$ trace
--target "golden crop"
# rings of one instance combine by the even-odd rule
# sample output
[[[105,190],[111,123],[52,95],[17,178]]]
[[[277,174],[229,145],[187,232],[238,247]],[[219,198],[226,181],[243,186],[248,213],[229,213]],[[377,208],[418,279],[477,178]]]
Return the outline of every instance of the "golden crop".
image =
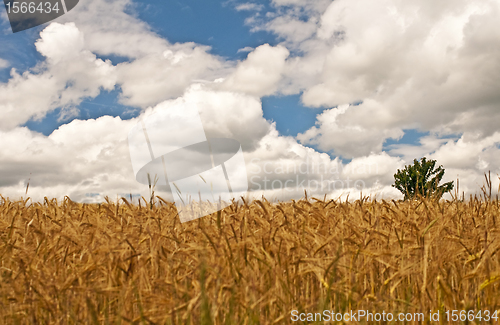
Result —
[[[180,223],[174,206],[158,198],[155,207],[131,205],[125,199],[96,205],[76,203],[67,198],[62,202],[46,199],[43,204],[3,199],[0,203],[0,321],[5,324],[262,324],[292,323],[289,315],[293,309],[302,312],[321,312],[326,309],[339,312],[362,309],[378,312],[422,312],[451,310],[500,310],[500,209],[498,200],[441,201],[387,202],[362,199],[355,202],[326,201],[305,199],[287,203],[270,203],[264,199],[247,204],[233,205],[218,213],[184,224]]]

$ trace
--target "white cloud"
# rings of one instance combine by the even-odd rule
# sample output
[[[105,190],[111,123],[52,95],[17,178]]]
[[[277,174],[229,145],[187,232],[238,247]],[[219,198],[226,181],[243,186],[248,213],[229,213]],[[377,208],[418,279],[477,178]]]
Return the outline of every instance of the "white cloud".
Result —
[[[59,107],[66,108],[80,104],[83,97],[96,97],[100,92],[101,88],[109,90],[113,89],[115,84],[114,69],[110,62],[105,62],[99,59],[92,53],[84,49],[84,43],[83,36],[74,23],[68,23],[64,25],[52,23],[41,32],[40,38],[35,44],[39,52],[46,57],[46,61],[41,63],[31,72],[27,71],[21,74],[12,69],[11,78],[8,82],[0,85],[0,109],[3,115],[0,124],[0,129],[9,129],[22,124],[32,118],[41,118],[48,112]]]
[[[379,108],[374,110],[364,105],[348,113],[343,121],[365,127],[380,115],[391,116],[390,121],[382,124],[379,128],[417,126],[425,130],[439,131],[445,124],[451,132],[480,130],[489,135],[495,128],[492,121],[499,117],[497,108],[500,98],[495,90],[500,84],[500,80],[497,76],[500,66],[498,56],[500,48],[495,45],[500,38],[496,28],[484,27],[500,18],[498,3],[491,1],[481,2],[467,1],[430,8],[426,1],[403,3],[387,0],[383,4],[366,1],[345,1],[339,0],[332,3],[323,15],[318,30],[318,42],[326,43],[333,39],[336,43],[324,53],[325,62],[316,82],[306,86],[303,99],[306,104],[313,106],[331,106],[358,101],[372,100]],[[474,115],[470,120],[464,121],[461,114]]]
[[[231,67],[231,63],[226,63],[219,57],[209,54],[210,47],[198,45],[192,42],[172,44],[152,31],[149,25],[128,12],[133,11],[133,2],[129,0],[116,0],[110,1],[94,0],[79,4],[74,10],[62,17],[68,21],[75,21],[85,36],[85,43],[88,50],[98,55],[115,55],[129,58],[131,62],[125,62],[116,66],[116,81],[121,87],[121,102],[126,105],[144,108],[157,104],[165,100],[181,96],[184,92],[193,82],[197,82],[201,79],[211,81],[226,74]]]
[[[70,22],[64,24],[52,23],[40,33],[40,37],[35,43],[37,51],[46,58],[31,70],[20,74],[13,70],[11,79],[6,83],[0,84],[0,107],[3,113],[3,118],[0,122],[0,128],[7,129],[20,125],[31,119],[42,119],[46,113],[59,107],[66,116],[69,111],[76,112],[74,108],[85,98],[97,96],[103,90],[113,90],[117,84],[122,88],[121,100],[124,104],[144,108],[170,98],[181,96],[194,80],[204,79],[213,80],[225,74],[231,65],[208,53],[209,47],[188,43],[171,45],[164,39],[151,32],[146,24],[123,12],[129,3],[128,1],[107,1],[94,0],[92,5],[80,4],[61,20],[75,19],[76,23]],[[97,58],[95,54],[126,56],[131,58],[131,62],[125,62],[116,66],[111,63]]]
[[[234,72],[228,76],[221,85],[224,89],[242,92],[253,95],[260,96],[271,95],[276,91],[278,83],[281,79],[285,66],[285,61],[289,54],[288,50],[282,46],[273,47],[267,44],[265,44],[256,48],[253,52],[249,53],[247,59],[239,63]]]
[[[134,106],[145,107],[156,104],[164,100],[181,96],[184,92],[195,80],[202,79],[213,80],[221,76],[225,69],[225,65],[217,58],[207,53],[208,48],[197,46],[193,43],[189,44],[176,45],[162,52],[148,55],[137,59],[130,63],[122,63],[117,66],[117,82],[121,85],[122,93],[122,103]]]
[[[397,128],[388,129],[382,129],[379,122],[385,118],[381,115],[369,125],[360,125],[347,120],[347,124],[340,119],[350,110],[355,110],[361,108],[358,106],[341,105],[337,108],[329,109],[318,115],[316,125],[303,133],[296,136],[303,144],[316,145],[320,150],[327,151],[332,151],[336,155],[348,158],[358,157],[367,155],[373,152],[381,152],[384,140],[387,138],[400,138],[403,134],[402,130]]]
[[[353,180],[358,179],[362,180],[372,186],[376,183],[388,186],[394,182],[393,175],[397,169],[404,167],[404,161],[397,157],[392,157],[385,153],[378,154],[374,154],[354,159],[343,167],[343,175],[346,179],[348,177]]]
[[[127,160],[126,131],[132,125],[133,121],[123,121],[119,118],[105,116],[94,120],[81,121],[77,120],[62,126],[48,137],[30,131],[26,128],[18,128],[8,131],[1,131],[3,143],[0,153],[1,167],[3,176],[0,185],[2,194],[16,198],[24,194],[26,186],[25,182],[29,179],[30,185],[28,195],[40,201],[45,196],[61,197],[68,195],[76,200],[88,200],[86,193],[102,193],[113,195],[130,189],[137,192],[140,188],[130,180],[131,171],[130,164]]]
[[[359,192],[354,186],[362,184],[378,193],[383,193],[388,182],[387,171],[401,163],[397,159],[382,155],[376,155],[356,160],[345,166],[337,159],[333,160],[328,156],[299,144],[291,137],[280,136],[273,125],[263,119],[261,103],[257,97],[232,92],[211,90],[207,85],[194,85],[181,97],[174,100],[167,100],[143,113],[147,115],[159,110],[175,110],[181,113],[184,106],[190,105],[198,108],[207,137],[227,137],[236,139],[242,144],[252,191],[249,196],[258,197],[264,193],[267,197],[281,199],[302,197],[306,189],[310,195],[322,196],[326,193],[338,195]],[[24,194],[28,178],[30,183],[28,195],[35,200],[41,200],[45,196],[61,198],[66,195],[77,201],[97,202],[107,195],[114,199],[117,195],[140,194],[147,197],[148,193],[147,187],[136,182],[131,166],[127,142],[127,134],[140,118],[124,121],[117,117],[104,116],[94,120],[75,120],[58,128],[48,137],[19,127],[0,133],[5,145],[0,148],[1,173],[5,176],[0,183],[0,192],[14,199]],[[158,189],[157,194],[169,198],[165,193]],[[164,132],[169,132],[168,123],[164,128]]]
[[[333,197],[358,192],[356,185],[363,184],[363,193],[398,196],[397,190],[390,187],[396,169],[423,155],[436,159],[447,168],[446,176],[450,181],[460,175],[462,189],[475,192],[482,183],[482,172],[488,169],[499,173],[498,129],[500,97],[500,33],[496,27],[500,13],[498,2],[465,0],[439,3],[421,0],[411,2],[355,0],[318,1],[273,0],[274,13],[256,13],[248,21],[279,36],[284,42],[277,46],[263,45],[251,50],[245,61],[232,62],[210,54],[210,48],[192,43],[172,44],[152,31],[148,25],[129,12],[133,5],[129,0],[94,0],[82,3],[60,19],[43,30],[35,48],[46,58],[30,70],[20,73],[13,70],[11,79],[0,86],[0,109],[4,115],[0,127],[4,144],[0,149],[0,158],[3,177],[0,187],[1,193],[25,193],[24,181],[31,176],[29,194],[35,197],[68,195],[77,200],[100,200],[104,194],[147,193],[146,189],[133,179],[126,143],[127,132],[137,120],[124,121],[110,117],[67,123],[47,137],[19,127],[31,118],[39,118],[55,108],[63,108],[61,118],[75,115],[81,100],[120,86],[122,103],[146,109],[178,109],[184,105],[197,105],[207,136],[236,138],[243,146],[253,194],[284,199],[302,197],[304,188],[318,197],[328,192]],[[275,127],[263,118],[260,96],[302,93],[303,104],[331,108],[318,115],[317,124],[296,138],[280,136]],[[432,133],[422,138],[418,146],[394,145],[383,153],[383,143],[388,138],[399,139],[409,127]],[[353,159],[348,165],[303,145],[307,145]],[[130,60],[117,65],[98,59],[99,55],[126,56]],[[239,10],[260,10],[260,6],[245,4]],[[441,139],[447,134],[460,134],[459,139]]]
[[[251,3],[241,3],[243,4],[239,4],[234,8],[238,11],[260,11],[265,7],[261,4]]]
[[[490,169],[498,173],[499,150],[497,134],[500,117],[500,97],[497,90],[500,86],[500,34],[494,25],[500,18],[500,4],[495,1],[471,1],[445,2],[435,6],[428,1],[401,2],[390,0],[375,2],[362,0],[352,1],[337,0],[330,3],[326,10],[312,11],[302,21],[314,22],[318,18],[315,31],[299,42],[296,34],[281,33],[286,45],[299,51],[299,55],[288,58],[285,76],[278,91],[288,94],[304,92],[302,98],[303,104],[314,107],[341,107],[327,110],[317,117],[316,125],[297,137],[304,144],[315,145],[320,149],[356,159],[382,153],[384,140],[401,138],[403,129],[417,129],[422,132],[430,131],[432,135],[421,138],[419,145],[392,145],[387,152],[402,157],[404,162],[411,163],[413,159],[425,156],[436,159],[453,173],[461,175],[463,188],[475,192],[482,183],[482,172]],[[291,0],[275,1],[293,8],[271,16],[266,24],[259,23],[268,30],[275,32],[270,24],[275,23],[285,30],[296,12],[303,12],[304,2],[299,3]],[[342,105],[355,102],[362,103],[343,110]],[[441,138],[447,135],[455,135],[455,139]]]
[[[495,26],[500,17],[500,6],[497,1],[469,1],[447,2],[436,6],[425,0],[402,2],[391,0],[376,2],[365,0],[348,1],[344,0],[328,1],[314,6],[310,1],[274,0],[277,10],[265,19],[257,17],[250,21],[254,27],[274,32],[284,39],[283,44],[299,53],[287,59],[285,72],[278,91],[287,94],[303,92],[302,100],[306,106],[329,107],[357,102],[363,103],[335,118],[339,132],[345,130],[359,130],[360,136],[342,132],[357,147],[366,149],[345,151],[344,141],[331,139],[331,132],[314,128],[309,133],[310,139],[327,151],[345,152],[349,155],[367,155],[369,146],[380,153],[384,139],[397,135],[398,130],[415,128],[440,134],[454,134],[468,131],[481,133],[483,138],[495,133],[500,117],[498,88],[500,84],[500,34]],[[329,123],[323,118],[318,124]],[[329,139],[321,139],[322,134]]]
[[[86,43],[87,49],[99,55],[114,55],[121,56],[133,59],[156,53],[161,53],[169,48],[170,44],[167,40],[159,36],[153,32],[148,24],[138,18],[134,13],[134,8],[135,4],[130,0],[93,0],[91,1],[80,1],[78,5],[68,13],[58,19],[63,22],[75,22],[86,36]]]
[[[271,3],[277,12],[267,12],[265,16],[257,13],[247,19],[246,23],[252,27],[253,32],[266,30],[272,32],[284,40],[284,44],[291,49],[295,49],[299,43],[307,39],[315,34],[317,28],[317,24],[321,14],[328,6],[331,0],[273,0]]]
[[[288,7],[289,10],[295,12],[305,11],[311,15],[323,12],[333,0],[271,0],[272,4],[276,7],[280,9],[283,7]]]
[[[500,170],[500,149],[496,146],[500,145],[500,132],[496,132],[492,135],[485,138],[475,137],[477,138],[467,139],[470,134],[465,133],[461,138],[456,141],[449,141],[434,152],[431,157],[438,160],[437,161],[441,164],[454,168],[485,170],[489,169],[496,170]]]
[[[257,198],[264,194],[269,199],[289,200],[298,198],[304,195],[305,189],[309,196],[322,197],[326,194],[330,198],[345,198],[358,199],[361,192],[365,195],[389,198],[401,197],[400,193],[390,186],[393,182],[393,175],[395,171],[403,166],[404,161],[396,157],[391,157],[385,153],[371,155],[354,159],[350,163],[344,164],[338,159],[332,160],[329,156],[298,144],[293,138],[279,136],[275,129],[263,138],[258,149],[254,152],[247,155],[247,167],[249,175],[250,188],[253,190],[252,194]]]
[[[293,44],[303,41],[311,37],[315,33],[317,28],[315,19],[311,19],[308,21],[304,21],[297,18],[293,16],[278,16],[264,26],[260,27],[256,27],[252,30],[256,31],[266,29],[273,32],[283,38],[288,42],[290,42]]]
[[[73,22],[65,25],[62,25],[58,23],[53,23],[43,30],[40,34],[40,38],[35,43],[38,52],[47,58],[51,64],[56,64],[62,61],[73,61],[75,57],[79,56],[84,49],[84,39],[83,35]]]
[[[183,97],[171,102],[181,101],[193,104],[199,107],[200,114],[205,130],[207,137],[219,137],[232,138],[238,140],[242,145],[243,151],[248,152],[253,151],[260,141],[270,131],[270,125],[263,117],[262,106],[259,98],[239,93],[223,91],[212,91],[207,87],[200,85],[195,85],[189,89]]]
[[[401,156],[404,160],[408,162],[412,162],[415,158],[419,159],[434,152],[444,144],[453,139],[441,139],[434,135],[430,135],[428,136],[423,136],[418,140],[419,144],[418,145],[398,144],[390,145],[387,151],[390,155],[395,156]]]
[[[247,47],[242,48],[238,49],[237,53],[247,52],[251,52],[255,49],[252,47],[247,46]]]

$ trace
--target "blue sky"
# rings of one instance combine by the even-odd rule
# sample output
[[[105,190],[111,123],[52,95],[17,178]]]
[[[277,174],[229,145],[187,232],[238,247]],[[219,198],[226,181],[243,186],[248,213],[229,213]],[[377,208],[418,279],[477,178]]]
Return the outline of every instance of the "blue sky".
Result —
[[[248,55],[248,51],[238,51],[246,47],[256,47],[264,43],[275,44],[279,43],[277,36],[272,33],[264,31],[251,32],[251,27],[245,24],[245,19],[251,15],[246,11],[237,11],[230,2],[191,0],[193,1],[149,1],[134,4],[134,12],[140,19],[147,22],[155,32],[173,43],[194,42],[211,47],[211,53],[233,60],[243,60]],[[295,136],[299,133],[304,132],[314,124],[316,115],[323,109],[305,107],[301,102],[300,95],[277,95],[262,98],[264,117],[270,121],[276,122],[276,128],[283,135]],[[4,58],[8,59],[12,66],[21,71],[33,67],[41,57],[34,48],[33,43],[39,33],[47,24],[19,34],[4,34],[0,40],[2,44],[6,43],[11,44],[11,51],[3,50]],[[119,89],[109,92],[102,92],[98,97],[85,100],[79,107],[81,113],[76,118],[81,119],[96,118],[103,115],[120,116],[123,120],[139,116],[139,110],[122,105],[118,101]],[[71,120],[58,121],[60,110],[55,110],[41,120],[31,120],[25,124],[29,129],[48,135],[60,126]],[[115,65],[128,60],[128,58],[113,56],[98,56],[103,59],[110,59]],[[1,82],[6,82],[9,78],[9,69],[0,70]]]
[[[472,192],[484,171],[499,169],[498,136],[499,106],[497,72],[499,52],[496,45],[497,2],[460,1],[456,6],[428,7],[423,0],[408,5],[392,0],[377,4],[364,0],[346,1],[314,0],[226,1],[173,1],[90,0],[80,3],[72,11],[50,23],[13,34],[3,12],[0,37],[0,107],[5,113],[0,129],[11,143],[26,143],[16,160],[0,152],[0,163],[10,167],[21,162],[39,173],[33,192],[60,195],[62,184],[42,182],[52,174],[51,156],[36,156],[47,165],[37,165],[33,162],[34,147],[41,143],[59,148],[73,156],[70,139],[79,129],[110,128],[124,132],[144,114],[180,102],[198,102],[207,133],[235,138],[242,143],[247,163],[257,159],[262,166],[268,163],[277,166],[287,159],[298,165],[313,159],[343,166],[338,179],[357,178],[372,191],[396,196],[390,188],[393,172],[405,164],[423,156],[434,158],[450,170],[450,178],[465,174],[463,184]],[[119,186],[134,187],[125,166],[120,175],[98,173],[92,165],[84,165],[79,176],[67,176],[68,183],[75,196],[102,198],[99,193],[128,192]],[[110,162],[103,158],[110,145],[103,137],[80,144],[87,160],[108,166]],[[3,172],[17,175],[0,187],[7,194],[24,182],[26,172],[5,166]],[[376,165],[378,170],[355,173],[350,169]],[[124,162],[126,150],[116,149],[114,160]],[[115,179],[115,183],[104,185],[103,179]],[[73,65],[63,55],[75,56]],[[275,174],[271,178],[283,180],[285,176]],[[307,179],[319,179],[320,175],[307,175]],[[25,128],[39,133],[23,133]]]
[[[243,60],[248,55],[248,51],[238,51],[246,47],[254,48],[262,44],[268,43],[274,45],[278,43],[277,36],[272,33],[264,31],[251,32],[251,27],[245,24],[245,19],[251,15],[246,11],[237,11],[230,2],[191,0],[193,1],[146,1],[134,4],[133,11],[140,19],[148,23],[155,32],[173,43],[194,42],[211,47],[211,53],[233,60]],[[299,133],[305,131],[314,124],[316,115],[322,109],[311,109],[304,106],[300,100],[300,95],[285,96],[279,95],[263,97],[263,109],[265,118],[276,123],[277,129],[281,134],[295,136]],[[21,71],[26,70],[34,66],[41,57],[35,49],[33,44],[39,33],[48,24],[45,24],[22,33],[14,34],[6,33],[0,37],[0,43],[9,45],[0,49],[2,57],[8,60],[13,67]],[[119,89],[109,92],[102,92],[98,97],[85,100],[79,107],[81,114],[74,118],[83,119],[94,118],[104,115],[119,116],[123,119],[133,118],[139,115],[139,111],[118,103]],[[41,120],[31,120],[25,124],[29,129],[48,135],[59,126],[67,123],[71,120],[58,121],[59,110],[55,110]],[[103,59],[110,59],[115,65],[128,60],[128,58],[115,56],[98,56]],[[10,76],[8,69],[0,70],[0,82],[7,82]]]
[[[172,43],[194,42],[212,47],[210,53],[232,60],[243,60],[248,55],[248,51],[238,51],[247,47],[253,48],[266,43],[273,45],[279,44],[279,36],[267,31],[253,31],[244,21],[252,15],[247,11],[236,11],[233,2],[207,1],[193,0],[189,1],[150,1],[136,2],[130,10],[140,19],[148,23],[155,32]],[[324,108],[313,108],[304,106],[300,98],[300,94],[295,95],[285,95],[267,96],[262,98],[264,116],[267,120],[275,122],[277,130],[283,135],[294,136],[305,131],[315,124],[317,114],[322,112]],[[54,130],[76,118],[81,119],[93,119],[104,115],[119,116],[123,119],[130,119],[138,116],[140,112],[137,108],[121,105],[118,101],[119,89],[108,92],[104,91],[97,97],[84,100],[79,107],[80,114],[68,120],[58,120],[60,110],[55,110],[40,120],[31,120],[25,124],[29,129],[48,135]],[[13,34],[7,32],[0,36],[0,44],[5,45],[0,52],[1,57],[8,60],[15,69],[22,71],[34,67],[42,58],[33,46],[34,41],[48,23],[21,33]],[[421,133],[411,130],[400,140],[391,138],[386,144],[404,143],[416,144]],[[127,57],[109,56],[97,56],[103,59],[109,59],[115,64],[128,61]],[[7,82],[10,76],[7,68],[0,71],[0,82]]]
[[[237,51],[246,47],[256,47],[264,43],[277,44],[276,37],[265,31],[250,33],[250,26],[245,25],[245,19],[251,15],[245,11],[236,11],[234,7],[230,1],[225,2],[211,0],[205,1],[190,0],[188,1],[153,1],[141,2],[136,8],[140,19],[146,21],[158,34],[174,43],[194,42],[212,47],[211,53],[233,59],[243,59],[247,53]]]

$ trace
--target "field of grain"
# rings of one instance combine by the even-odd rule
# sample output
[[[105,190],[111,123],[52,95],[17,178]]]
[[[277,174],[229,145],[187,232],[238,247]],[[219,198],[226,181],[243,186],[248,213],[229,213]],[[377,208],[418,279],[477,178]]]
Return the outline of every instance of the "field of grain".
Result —
[[[291,324],[291,310],[314,313],[329,310],[339,312],[362,309],[374,312],[421,312],[455,310],[500,310],[500,209],[498,200],[478,199],[433,202],[424,200],[409,202],[359,200],[355,202],[309,199],[285,203],[270,203],[264,199],[231,206],[218,213],[181,225],[173,205],[158,198],[155,207],[132,205],[125,200],[97,205],[75,203],[68,198],[61,202],[46,199],[43,203],[2,199],[0,209],[0,322],[7,324]]]

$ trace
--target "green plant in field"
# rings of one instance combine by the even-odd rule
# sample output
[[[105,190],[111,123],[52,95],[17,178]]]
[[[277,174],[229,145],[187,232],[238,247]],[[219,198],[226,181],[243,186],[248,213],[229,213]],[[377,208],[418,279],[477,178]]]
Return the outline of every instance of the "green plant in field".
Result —
[[[403,170],[399,170],[394,174],[395,182],[392,186],[394,187],[404,194],[404,200],[412,199],[419,195],[430,197],[431,196],[438,198],[441,198],[443,194],[452,190],[454,186],[453,181],[452,181],[439,185],[444,175],[445,171],[442,166],[436,167],[436,160],[427,160],[425,156],[419,161],[415,158],[413,165],[407,165]]]

